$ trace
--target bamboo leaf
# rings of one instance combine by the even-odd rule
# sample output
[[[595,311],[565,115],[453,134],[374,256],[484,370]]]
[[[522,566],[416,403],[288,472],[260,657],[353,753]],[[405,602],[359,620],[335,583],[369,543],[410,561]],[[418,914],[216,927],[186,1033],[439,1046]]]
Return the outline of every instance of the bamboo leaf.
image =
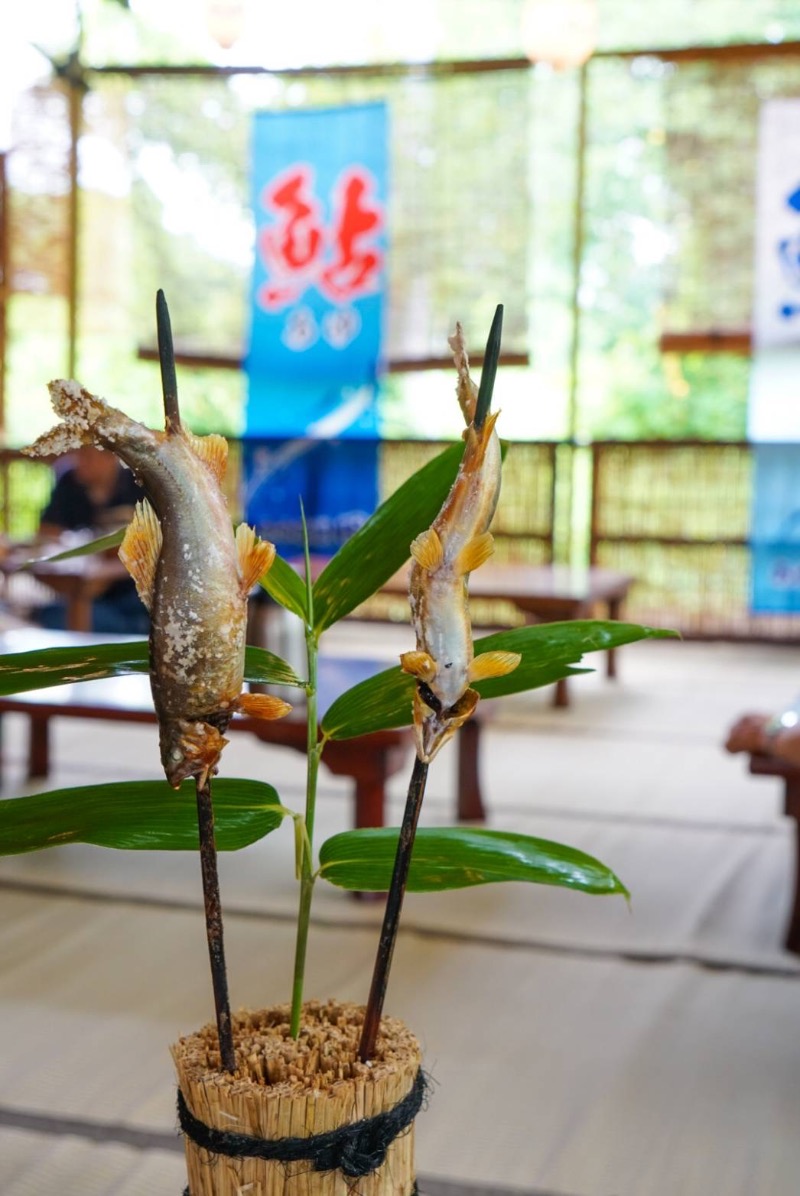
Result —
[[[319,632],[332,625],[376,592],[408,560],[411,541],[432,522],[438,513],[454,481],[463,452],[463,446],[460,442],[449,447],[423,467],[395,491],[338,551],[317,579],[314,586],[315,629]]]
[[[149,657],[147,641],[49,648],[0,656],[0,697],[65,684],[145,672],[149,671]],[[287,663],[274,654],[259,648],[248,646],[245,653],[245,681],[294,686],[304,685]]]
[[[276,556],[272,566],[259,580],[260,586],[277,602],[286,609],[300,617],[304,624],[308,624],[308,603],[305,582],[291,565],[280,556]]]
[[[607,650],[648,639],[677,638],[676,632],[623,622],[602,620],[572,620],[523,627],[492,634],[473,641],[475,657],[486,651],[503,650],[520,653],[523,659],[517,669],[505,676],[476,683],[475,688],[483,698],[499,697],[536,688],[569,675],[570,666],[579,663],[585,653]]]
[[[473,828],[425,828],[418,830],[413,850],[407,887],[409,891],[424,892],[442,891],[496,882],[517,881],[560,886],[594,894],[628,894],[627,889],[611,870],[595,858],[574,848],[547,840],[513,833]],[[333,885],[354,891],[387,891],[392,874],[399,833],[398,828],[368,828],[337,834],[323,843],[320,853],[320,875]]]
[[[248,682],[263,683],[301,687],[305,686],[305,681],[298,677],[290,665],[277,655],[267,650],[253,646],[247,646],[245,650],[245,663],[244,680]]]
[[[5,696],[64,684],[148,671],[148,646],[145,641],[94,645],[88,644],[69,647],[56,647],[3,655],[0,659],[0,695]]]
[[[198,851],[199,845],[194,781],[188,781],[176,792],[164,780],[112,783],[52,791],[0,801],[0,855],[18,854],[70,843],[80,842],[118,849]],[[227,778],[214,780],[213,793],[216,844],[220,851],[234,851],[258,840],[278,826],[285,813],[273,786],[260,782]]]
[[[120,545],[124,537],[125,527],[117,531],[81,544],[76,547],[64,550],[54,555],[38,558],[34,558],[24,563],[20,568],[25,569],[37,564],[48,562],[56,562],[107,551]]]
[[[576,620],[566,622],[535,625],[498,633],[476,640],[474,646],[476,656],[485,651],[502,649],[520,653],[523,659],[515,671],[506,676],[476,683],[475,687],[484,699],[534,689],[589,670],[576,667],[584,653],[616,647],[648,638],[661,638],[673,634],[633,624],[590,620]],[[330,739],[345,739],[379,730],[411,724],[415,680],[396,667],[369,678],[348,690],[334,701],[322,719],[322,732]]]

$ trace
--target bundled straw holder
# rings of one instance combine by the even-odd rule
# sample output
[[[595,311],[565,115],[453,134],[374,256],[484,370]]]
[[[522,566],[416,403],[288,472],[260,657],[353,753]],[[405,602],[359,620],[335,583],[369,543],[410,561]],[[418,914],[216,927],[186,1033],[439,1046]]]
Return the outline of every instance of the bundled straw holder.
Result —
[[[414,1120],[424,1098],[425,1085],[418,1042],[400,1020],[383,1018],[374,1059],[365,1065],[356,1059],[364,1008],[350,1004],[310,1002],[304,1008],[299,1038],[290,1037],[288,1006],[238,1014],[233,1018],[237,1066],[236,1074],[221,1072],[216,1027],[209,1026],[180,1040],[172,1049],[179,1080],[178,1110],[185,1141],[190,1196],[353,1196],[411,1196],[414,1191]]]

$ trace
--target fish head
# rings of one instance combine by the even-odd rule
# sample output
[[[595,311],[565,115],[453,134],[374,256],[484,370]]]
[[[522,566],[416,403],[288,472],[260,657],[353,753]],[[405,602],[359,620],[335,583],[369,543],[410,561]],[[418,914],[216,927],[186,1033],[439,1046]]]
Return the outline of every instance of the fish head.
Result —
[[[473,713],[479,700],[479,695],[475,689],[468,688],[454,704],[446,708],[425,683],[419,682],[415,691],[414,706],[414,727],[418,757],[424,762],[429,763],[444,744],[448,742]]]
[[[222,750],[228,741],[216,726],[201,720],[176,719],[163,722],[160,727],[160,750],[162,764],[169,784],[176,789],[186,780],[195,777],[202,786],[209,776],[216,773]]]

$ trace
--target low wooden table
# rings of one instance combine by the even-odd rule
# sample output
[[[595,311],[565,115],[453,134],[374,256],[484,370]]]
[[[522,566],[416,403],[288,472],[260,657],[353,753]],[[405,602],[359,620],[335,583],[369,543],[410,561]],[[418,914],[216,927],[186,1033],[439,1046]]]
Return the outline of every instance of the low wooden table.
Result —
[[[800,769],[769,755],[761,753],[754,753],[749,756],[749,770],[752,775],[780,777],[784,782],[784,814],[793,819],[795,824],[795,867],[792,903],[784,942],[787,950],[800,954]]]
[[[0,713],[19,713],[29,718],[27,772],[29,779],[47,778],[50,768],[50,727],[55,718],[76,718],[156,724],[148,677],[142,674],[77,683],[0,698]],[[407,765],[413,745],[413,731],[407,727],[376,732],[346,740],[328,741],[321,760],[334,775],[350,776],[354,783],[354,824],[357,828],[385,825],[386,780]],[[458,819],[479,821],[485,817],[479,778],[479,720],[474,718],[459,732],[456,811]],[[319,709],[324,712],[336,696],[365,678],[387,667],[388,662],[323,656],[319,663]],[[270,722],[237,715],[230,724],[229,731],[247,731],[263,742],[306,753],[306,724],[302,704],[286,718]],[[5,652],[84,642],[91,637],[27,630],[7,632],[0,645]],[[301,699],[302,690],[293,692]]]
[[[469,588],[471,598],[511,602],[524,615],[528,623],[579,619],[595,617],[599,606],[608,619],[619,620],[621,608],[635,579],[631,576],[598,567],[576,568],[559,565],[496,564],[489,562],[470,575]],[[392,578],[383,589],[389,594],[407,593],[410,565]],[[554,706],[563,707],[570,705],[566,678],[555,683]],[[606,655],[606,676],[611,679],[617,676],[616,649],[610,648]]]
[[[92,627],[92,603],[114,583],[129,577],[116,551],[82,555],[60,561],[43,559],[75,544],[68,538],[63,542],[28,542],[16,544],[0,561],[0,572],[7,578],[23,571],[65,602],[65,626],[69,632],[90,632]]]

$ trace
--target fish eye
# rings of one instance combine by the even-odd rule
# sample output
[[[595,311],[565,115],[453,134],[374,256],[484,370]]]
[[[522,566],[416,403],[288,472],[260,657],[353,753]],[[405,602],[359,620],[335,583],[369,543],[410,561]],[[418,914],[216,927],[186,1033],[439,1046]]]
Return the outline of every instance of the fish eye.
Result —
[[[173,761],[177,762],[181,761],[184,757],[183,753],[180,749],[176,747],[170,752],[170,757]]]

